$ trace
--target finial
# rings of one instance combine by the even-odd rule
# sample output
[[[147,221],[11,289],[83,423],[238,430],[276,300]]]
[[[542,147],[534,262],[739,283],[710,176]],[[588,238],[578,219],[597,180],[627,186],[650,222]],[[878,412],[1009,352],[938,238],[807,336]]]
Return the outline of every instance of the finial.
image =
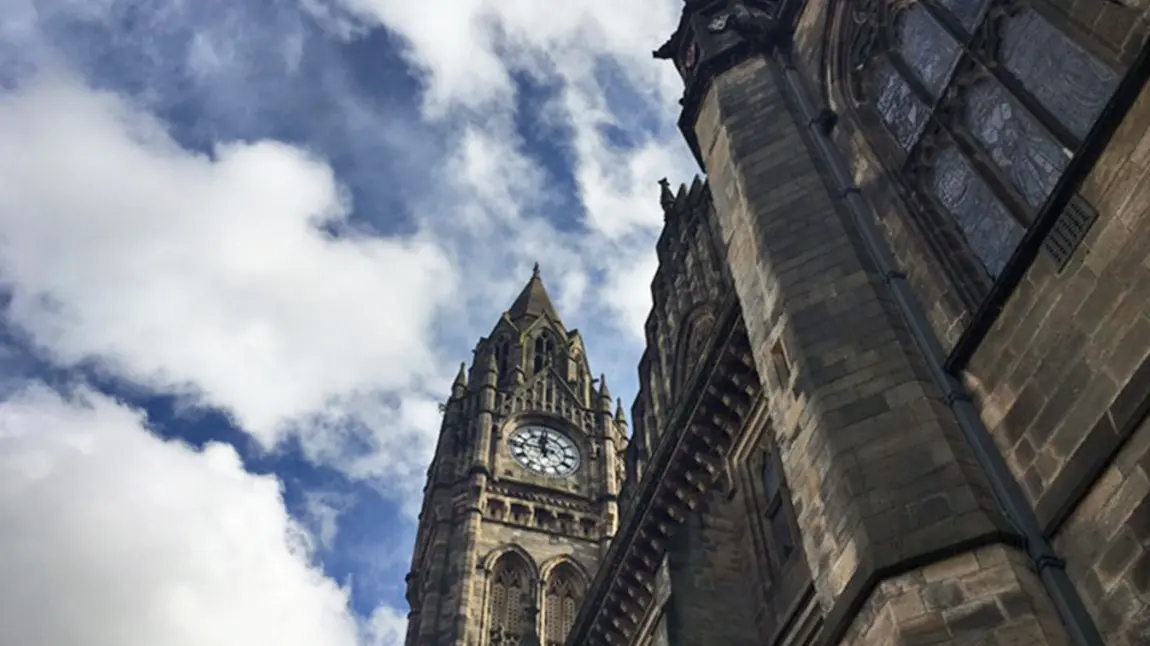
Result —
[[[540,278],[540,266],[538,262],[535,262],[533,266],[532,275],[533,278]]]
[[[658,181],[661,188],[660,193],[660,202],[665,212],[672,209],[675,203],[676,199],[670,188],[669,182],[667,178],[663,178]]]
[[[615,416],[616,421],[620,423],[626,423],[626,418],[621,397],[617,399],[617,406]]]

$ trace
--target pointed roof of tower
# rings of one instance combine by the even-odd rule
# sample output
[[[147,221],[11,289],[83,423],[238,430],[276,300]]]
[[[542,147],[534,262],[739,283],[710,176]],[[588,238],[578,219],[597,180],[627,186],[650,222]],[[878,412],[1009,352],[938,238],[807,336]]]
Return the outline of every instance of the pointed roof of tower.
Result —
[[[506,314],[513,321],[529,318],[535,318],[545,314],[557,322],[561,320],[542,281],[539,264],[535,263],[531,277]]]

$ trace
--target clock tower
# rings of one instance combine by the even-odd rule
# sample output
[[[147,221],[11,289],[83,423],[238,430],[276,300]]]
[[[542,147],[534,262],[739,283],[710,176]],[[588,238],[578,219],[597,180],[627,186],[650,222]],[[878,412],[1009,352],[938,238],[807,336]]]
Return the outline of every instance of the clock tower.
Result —
[[[592,378],[580,332],[566,328],[551,301],[536,265],[527,284],[487,337],[480,339],[471,364],[462,364],[445,405],[441,433],[429,470],[407,589],[410,610],[406,646],[502,646],[534,644],[562,645],[602,554],[615,533],[627,427],[620,403],[613,401],[604,378]]]

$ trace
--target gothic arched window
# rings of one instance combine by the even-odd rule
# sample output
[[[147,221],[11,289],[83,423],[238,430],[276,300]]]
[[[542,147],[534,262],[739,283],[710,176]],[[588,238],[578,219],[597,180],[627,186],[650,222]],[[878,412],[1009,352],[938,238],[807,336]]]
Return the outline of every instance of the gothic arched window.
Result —
[[[512,551],[500,557],[492,571],[488,607],[490,645],[495,646],[516,646],[527,630],[527,605],[531,602],[532,578],[528,565],[520,555]]]
[[[562,646],[574,623],[578,609],[586,588],[586,582],[576,568],[567,563],[561,563],[551,570],[545,587],[544,624],[544,646]]]
[[[546,364],[548,359],[554,351],[555,345],[550,335],[545,331],[536,338],[534,345],[533,373],[537,373],[542,370]]]
[[[510,344],[508,339],[502,337],[495,342],[494,351],[498,369],[501,378],[507,374],[510,351]]]
[[[985,269],[985,279],[997,277],[1053,189],[1073,153],[1087,135],[1119,81],[1118,73],[1060,29],[1046,0],[855,0],[847,11],[846,89],[877,155],[900,181],[913,210],[923,217],[925,230],[937,249],[963,249]]]
[[[713,318],[707,309],[697,309],[688,315],[681,329],[677,346],[675,363],[673,369],[672,391],[676,396],[680,396],[684,388],[688,385],[687,381],[692,375],[698,363],[703,357],[713,325]]]

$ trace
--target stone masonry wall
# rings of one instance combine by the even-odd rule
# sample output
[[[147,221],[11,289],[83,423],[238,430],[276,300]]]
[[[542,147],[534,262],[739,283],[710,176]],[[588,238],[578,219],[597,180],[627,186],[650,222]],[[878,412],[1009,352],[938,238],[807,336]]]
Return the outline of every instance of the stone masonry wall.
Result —
[[[830,191],[782,86],[781,70],[765,59],[755,57],[714,78],[694,127],[713,190],[727,256],[761,374],[771,374],[784,361],[790,381],[772,386],[771,397],[784,398],[783,389],[794,390],[785,400],[802,409],[797,427],[780,429],[779,444],[815,588],[829,607],[870,593],[875,572],[962,546],[983,544],[1009,532],[947,409],[926,376],[924,366],[877,273],[861,249],[857,235]],[[895,616],[883,642],[912,644],[927,643],[907,632],[905,622]],[[951,600],[938,610],[958,610],[962,600]],[[997,626],[1011,626],[1014,620],[1004,615]],[[1060,643],[1054,638],[1034,643]]]
[[[1150,215],[1150,88],[1146,88],[1079,191],[1098,212],[1098,219],[1066,267],[1060,271],[1046,254],[1040,254],[967,367],[967,378],[982,406],[983,418],[1033,504],[1048,534],[1052,535],[1087,603],[1093,606],[1100,629],[1116,640],[1125,638],[1138,613],[1146,613],[1146,574],[1128,569],[1142,549],[1150,548],[1150,532],[1122,525],[1150,489],[1144,468],[1131,466],[1140,458],[1125,458],[1128,469],[1110,465],[1124,442],[1145,443],[1146,438],[1133,434],[1150,401]]]
[[[672,593],[669,603],[669,624],[670,646],[756,646],[762,642],[753,618],[756,610],[755,579],[750,574],[746,538],[745,504],[740,499],[730,500],[720,492],[714,490],[711,503],[704,513],[696,512],[687,520],[672,544],[669,555],[669,565]]]
[[[843,644],[996,644],[1018,646],[1033,644],[1069,644],[1062,626],[1027,557],[1016,550],[999,545],[993,545],[936,563],[927,567],[885,580],[864,607],[844,640]]]
[[[1104,50],[1096,53],[1111,58],[1123,66],[1133,60],[1147,35],[1150,24],[1150,3],[1145,0],[1113,0],[1109,1],[1089,0],[1047,0],[1050,6],[1077,30],[1084,32]]]
[[[595,568],[600,555],[600,548],[597,541],[573,538],[488,521],[481,525],[476,545],[480,565],[484,562],[486,557],[510,545],[515,545],[528,553],[535,568],[555,563],[558,558],[566,558],[578,564],[588,575],[588,585],[595,574]],[[487,586],[487,572],[480,570],[470,574],[469,591],[474,601],[470,606],[469,631],[467,644],[486,644],[485,635],[481,634],[483,618],[487,608],[486,590]]]
[[[1054,547],[1068,558],[1068,571],[1109,644],[1113,646],[1139,646],[1150,642],[1150,422],[1144,420],[1130,442],[1123,448],[1116,461],[1094,485],[1071,519],[1055,538]]]

